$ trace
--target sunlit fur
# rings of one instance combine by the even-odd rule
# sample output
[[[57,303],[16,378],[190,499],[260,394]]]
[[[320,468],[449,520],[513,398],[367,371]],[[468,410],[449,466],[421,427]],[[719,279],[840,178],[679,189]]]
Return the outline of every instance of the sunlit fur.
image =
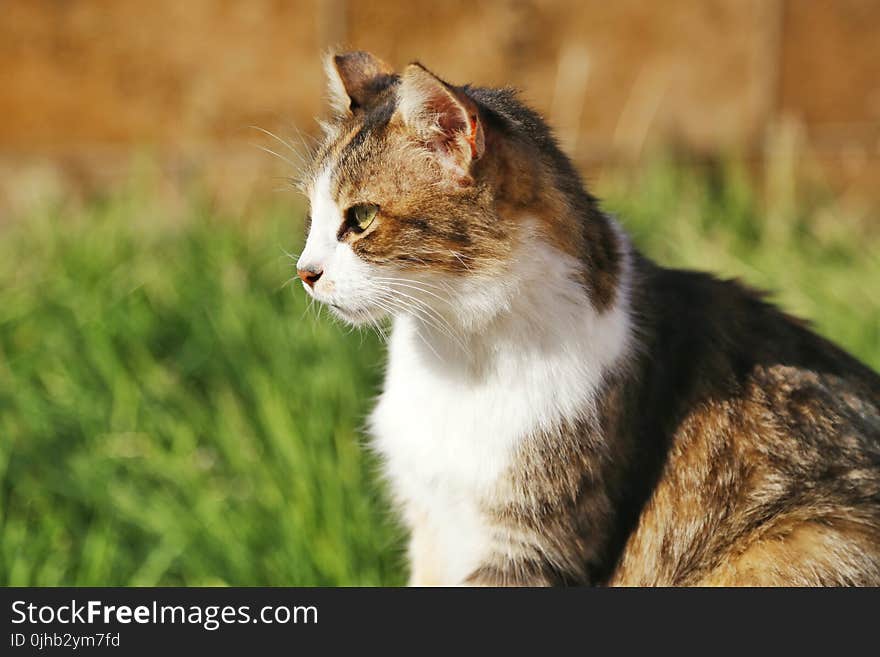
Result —
[[[639,254],[614,220],[602,212],[540,118],[508,91],[451,86],[416,64],[398,74],[366,52],[327,58],[328,82],[334,116],[304,178],[311,205],[309,235],[297,267],[322,274],[306,291],[349,323],[392,323],[385,383],[368,425],[410,536],[413,584],[880,584],[880,383],[873,373],[742,287],[704,275],[662,269]],[[363,202],[380,207],[376,219],[364,230],[349,225],[346,209]],[[844,570],[833,573],[833,553],[847,558]],[[821,473],[832,472],[849,486],[834,486]]]

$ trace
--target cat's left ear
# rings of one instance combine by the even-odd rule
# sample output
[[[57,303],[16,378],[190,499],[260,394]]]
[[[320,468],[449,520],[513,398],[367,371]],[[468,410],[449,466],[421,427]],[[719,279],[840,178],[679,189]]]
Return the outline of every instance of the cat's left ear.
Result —
[[[396,79],[393,69],[380,59],[367,52],[361,51],[354,51],[343,53],[330,53],[325,56],[324,65],[328,83],[329,98],[333,111],[340,116],[357,112],[369,106],[373,99]]]
[[[403,73],[398,91],[398,112],[403,122],[416,138],[437,154],[443,164],[449,167],[463,178],[470,178],[470,165],[485,153],[485,137],[477,106],[466,94],[446,83],[418,63],[408,65]]]

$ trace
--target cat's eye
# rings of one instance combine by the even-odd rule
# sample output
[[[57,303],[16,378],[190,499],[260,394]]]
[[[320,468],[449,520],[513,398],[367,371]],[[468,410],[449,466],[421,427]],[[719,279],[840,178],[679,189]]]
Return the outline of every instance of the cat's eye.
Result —
[[[374,204],[363,203],[351,206],[346,213],[347,225],[356,232],[363,232],[373,223],[380,207]]]

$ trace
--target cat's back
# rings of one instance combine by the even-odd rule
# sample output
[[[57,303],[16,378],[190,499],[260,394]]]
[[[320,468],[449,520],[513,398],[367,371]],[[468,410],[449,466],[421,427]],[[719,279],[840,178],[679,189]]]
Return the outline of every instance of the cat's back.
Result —
[[[645,289],[655,321],[647,342],[641,401],[647,408],[664,409],[654,418],[663,452],[658,478],[622,554],[610,583],[626,585],[737,584],[880,584],[880,376],[739,284],[696,273],[653,268],[645,271]]]

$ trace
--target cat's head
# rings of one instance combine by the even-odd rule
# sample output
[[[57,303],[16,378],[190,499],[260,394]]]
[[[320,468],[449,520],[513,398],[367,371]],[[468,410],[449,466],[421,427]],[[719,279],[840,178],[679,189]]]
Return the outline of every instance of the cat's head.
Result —
[[[506,93],[451,86],[420,65],[411,64],[398,74],[369,53],[357,52],[327,57],[326,69],[334,114],[303,183],[311,204],[307,242],[296,266],[307,292],[350,323],[370,322],[388,314],[408,313],[429,323],[439,316],[475,326],[509,303],[514,277],[512,256],[529,227],[515,217],[538,195],[554,195],[528,168],[534,164],[527,155],[511,156],[513,146],[497,114],[478,101],[479,93]],[[539,270],[528,274],[539,278],[546,273]]]

